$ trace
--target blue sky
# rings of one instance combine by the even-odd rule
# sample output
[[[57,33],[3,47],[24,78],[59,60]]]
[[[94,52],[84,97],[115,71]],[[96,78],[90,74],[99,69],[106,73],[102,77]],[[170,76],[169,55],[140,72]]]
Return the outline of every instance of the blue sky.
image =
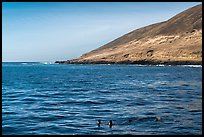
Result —
[[[3,62],[12,61],[49,61],[64,60],[76,58],[83,54],[101,46],[131,31],[144,26],[167,20],[182,11],[196,5],[201,4],[201,2],[116,2],[48,2],[20,2],[16,3],[12,2],[3,2],[2,9],[2,40],[2,58]]]

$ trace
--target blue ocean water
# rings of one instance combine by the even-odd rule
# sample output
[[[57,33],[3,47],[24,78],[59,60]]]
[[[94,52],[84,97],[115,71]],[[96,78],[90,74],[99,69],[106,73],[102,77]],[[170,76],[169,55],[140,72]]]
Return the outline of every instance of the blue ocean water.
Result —
[[[15,134],[19,135],[24,134],[103,134],[122,134],[145,135],[151,135],[166,134],[170,135],[181,134],[202,134],[202,66],[155,66],[133,65],[67,65],[35,63],[2,63],[2,135]],[[111,129],[107,124],[109,120],[113,120],[113,125]],[[99,118],[102,122],[99,128],[96,123]]]

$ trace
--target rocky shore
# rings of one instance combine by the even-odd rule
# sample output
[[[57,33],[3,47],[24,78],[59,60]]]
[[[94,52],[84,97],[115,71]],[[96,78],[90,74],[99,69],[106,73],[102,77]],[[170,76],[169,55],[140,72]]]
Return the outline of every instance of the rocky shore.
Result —
[[[149,65],[202,65],[202,61],[152,61],[148,60],[132,61],[122,61],[118,62],[102,61],[78,61],[68,60],[66,61],[57,61],[54,63],[61,64],[134,64]]]

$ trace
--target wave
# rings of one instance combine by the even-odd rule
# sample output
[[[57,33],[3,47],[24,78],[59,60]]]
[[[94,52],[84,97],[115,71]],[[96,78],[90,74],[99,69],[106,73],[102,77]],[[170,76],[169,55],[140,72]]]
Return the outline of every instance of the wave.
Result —
[[[27,63],[20,63],[23,65],[29,64]]]
[[[181,65],[179,66],[188,67],[202,67],[202,65]]]
[[[159,65],[155,65],[158,66],[168,66],[163,64],[157,64]]]
[[[202,67],[202,65],[174,65],[176,66],[189,67]],[[161,64],[157,64],[159,65],[155,65],[156,66],[162,67],[169,66],[175,66],[173,65],[169,65]],[[153,66],[154,66],[154,65],[153,65]]]
[[[56,64],[53,62],[45,61],[47,62],[40,62],[40,64],[48,65],[51,64]]]

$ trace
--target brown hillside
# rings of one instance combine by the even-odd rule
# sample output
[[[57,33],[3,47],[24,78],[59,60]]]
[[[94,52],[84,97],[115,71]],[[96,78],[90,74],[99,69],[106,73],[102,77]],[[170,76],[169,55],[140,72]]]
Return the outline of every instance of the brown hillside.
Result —
[[[201,64],[202,60],[202,4],[200,4],[184,11],[178,14],[170,19],[166,21],[150,25],[133,31],[123,36],[118,38],[107,44],[81,56],[80,58],[68,61],[63,63],[130,63],[151,62],[162,63],[167,62],[183,62],[189,64],[188,62],[195,64]]]

